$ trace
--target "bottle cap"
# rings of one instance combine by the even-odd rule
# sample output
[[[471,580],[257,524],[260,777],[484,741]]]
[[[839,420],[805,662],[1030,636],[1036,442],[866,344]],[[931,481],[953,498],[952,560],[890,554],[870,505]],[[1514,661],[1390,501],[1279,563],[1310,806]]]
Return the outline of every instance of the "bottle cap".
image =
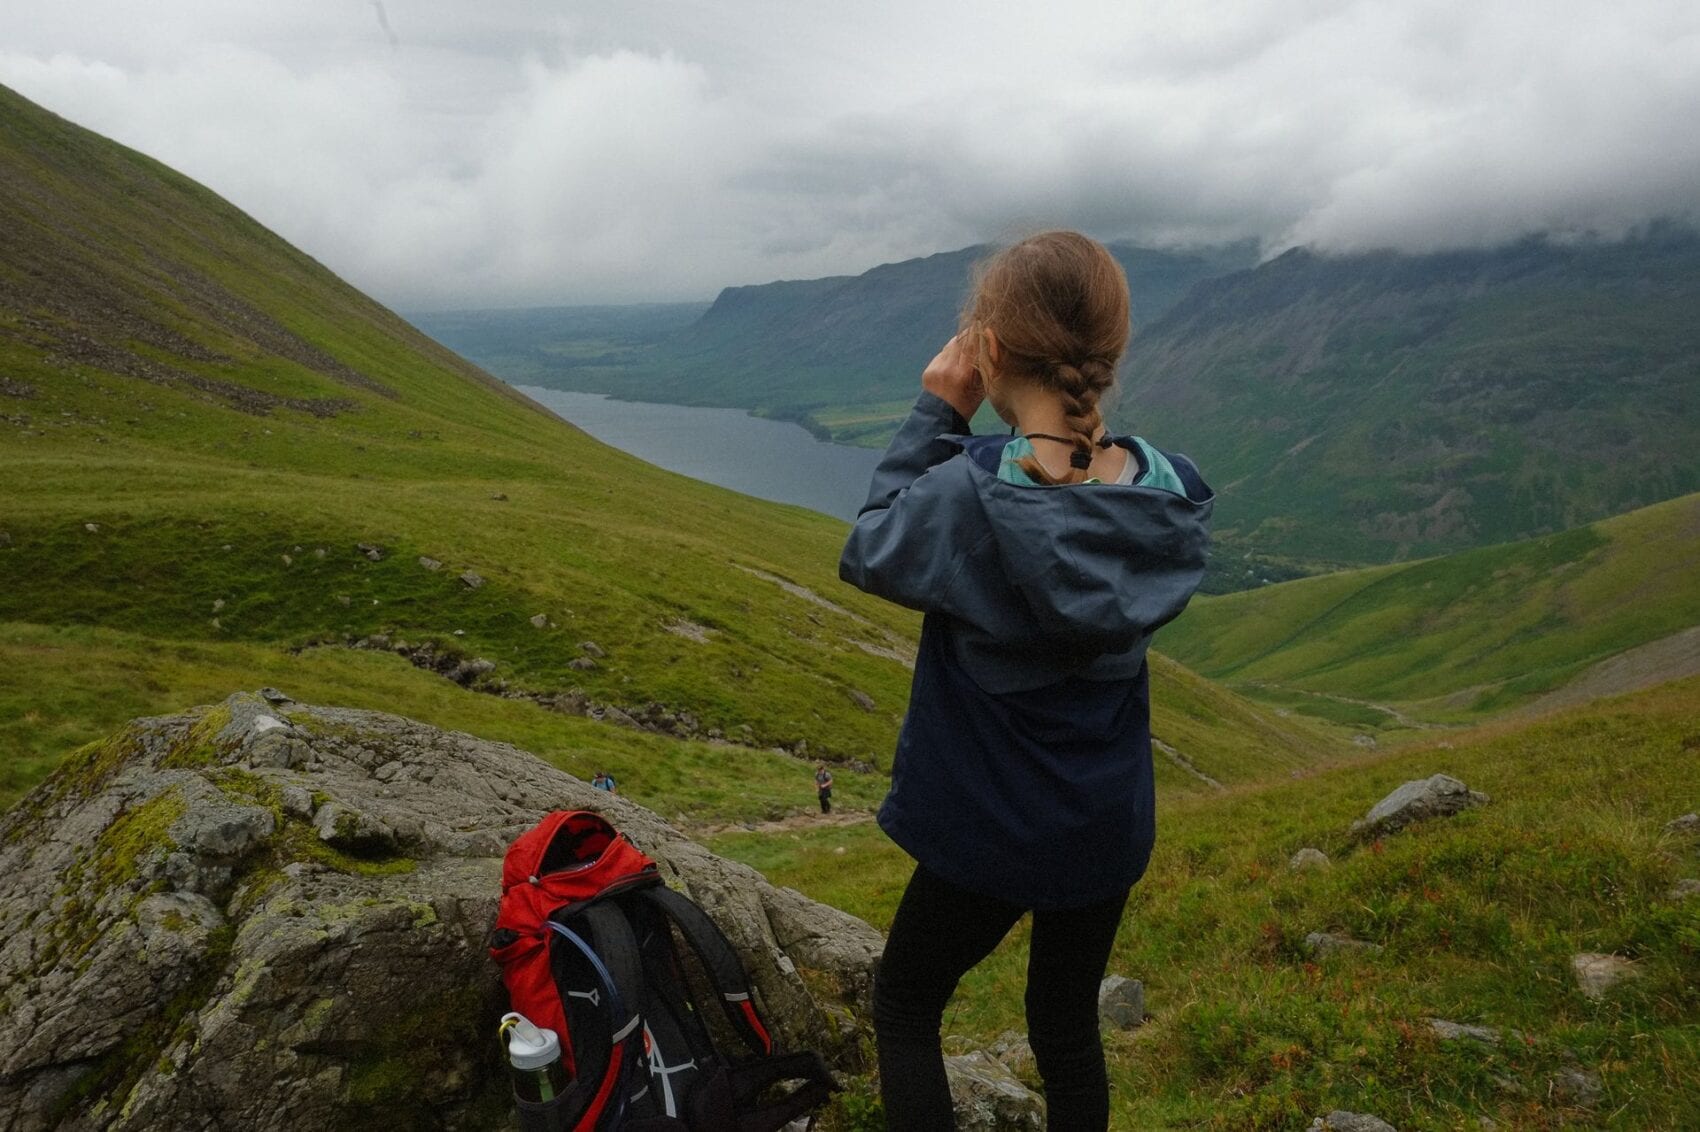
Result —
[[[538,1070],[560,1060],[559,1036],[552,1030],[536,1026],[522,1015],[510,1012],[502,1017],[499,1034],[505,1038],[508,1055],[513,1068],[523,1070]]]

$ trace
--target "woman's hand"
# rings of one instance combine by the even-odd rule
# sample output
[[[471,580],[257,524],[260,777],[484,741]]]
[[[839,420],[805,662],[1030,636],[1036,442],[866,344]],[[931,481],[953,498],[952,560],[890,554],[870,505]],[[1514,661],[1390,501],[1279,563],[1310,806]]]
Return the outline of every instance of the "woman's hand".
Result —
[[[966,420],[971,420],[983,401],[985,393],[983,382],[975,367],[973,354],[962,335],[958,334],[947,342],[925,369],[922,376],[922,388],[948,402]]]

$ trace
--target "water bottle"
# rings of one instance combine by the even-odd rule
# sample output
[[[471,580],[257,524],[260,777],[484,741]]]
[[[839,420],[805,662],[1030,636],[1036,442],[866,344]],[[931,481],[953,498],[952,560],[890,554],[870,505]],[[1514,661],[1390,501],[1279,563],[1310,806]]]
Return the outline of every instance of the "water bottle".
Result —
[[[522,1015],[510,1012],[502,1017],[499,1034],[505,1041],[509,1060],[514,1094],[518,1099],[530,1102],[549,1102],[561,1095],[568,1087],[570,1079],[562,1063],[559,1038],[555,1031],[536,1026]]]

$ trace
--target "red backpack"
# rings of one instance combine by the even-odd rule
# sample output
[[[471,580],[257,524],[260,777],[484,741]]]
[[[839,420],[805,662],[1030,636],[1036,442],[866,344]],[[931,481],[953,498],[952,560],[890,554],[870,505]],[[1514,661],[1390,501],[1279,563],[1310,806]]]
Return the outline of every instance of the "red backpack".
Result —
[[[518,1099],[522,1132],[772,1132],[820,1106],[837,1087],[821,1056],[813,1051],[779,1055],[753,999],[744,966],[722,932],[694,901],[665,887],[653,862],[598,814],[586,811],[556,811],[517,839],[506,854],[491,954],[501,967],[513,1010],[558,1034],[571,1085],[556,1099],[541,1103]],[[695,999],[693,986],[709,985],[743,1050],[736,1058],[720,1051]],[[686,968],[693,963],[704,977],[692,979]],[[787,1091],[774,1087],[790,1081],[802,1082]]]

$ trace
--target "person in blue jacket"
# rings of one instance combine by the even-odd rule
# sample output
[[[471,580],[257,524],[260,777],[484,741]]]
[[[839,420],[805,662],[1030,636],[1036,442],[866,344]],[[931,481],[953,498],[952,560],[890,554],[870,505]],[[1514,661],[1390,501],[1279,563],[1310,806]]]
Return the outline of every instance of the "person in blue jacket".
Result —
[[[1108,1127],[1109,1093],[1098,1027],[1097,994],[1130,888],[1146,869],[1155,834],[1146,650],[1155,631],[1182,611],[1203,577],[1213,494],[1189,459],[1104,430],[1101,406],[1130,332],[1126,277],[1105,248],[1079,233],[1058,231],[1022,239],[983,264],[957,334],[924,370],[920,397],[883,458],[842,554],[840,575],[855,587],[925,613],[909,704],[878,822],[917,863],[891,928],[874,990],[876,1041],[888,1129],[933,1132],[954,1126],[939,1037],[943,1010],[962,975],[990,953],[1023,914],[1033,914],[1026,1001],[1029,1038],[1045,1088],[1050,1127],[1077,1132]],[[971,436],[968,422],[985,399],[1012,429],[1014,436]]]

